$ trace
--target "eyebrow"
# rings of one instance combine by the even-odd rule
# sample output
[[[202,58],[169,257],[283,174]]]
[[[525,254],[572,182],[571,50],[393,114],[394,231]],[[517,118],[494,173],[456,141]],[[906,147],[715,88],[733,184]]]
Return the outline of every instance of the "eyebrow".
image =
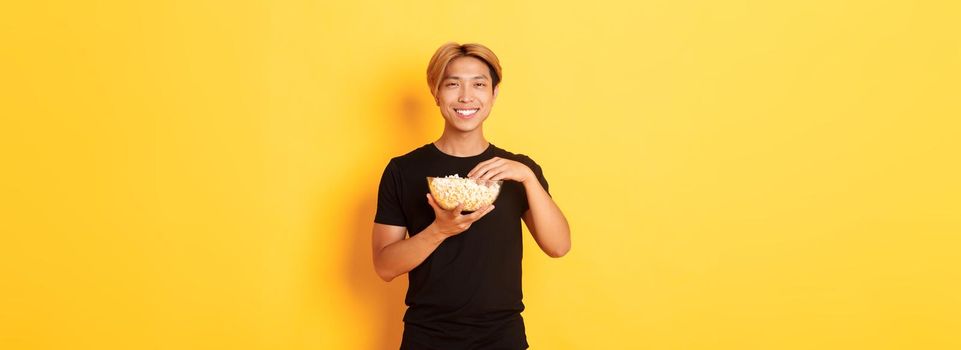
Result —
[[[483,75],[477,75],[479,76],[475,76],[472,78],[470,78],[474,80],[483,79],[489,79],[487,76]],[[455,79],[458,80],[463,80],[458,76],[448,76],[443,79],[445,80]]]

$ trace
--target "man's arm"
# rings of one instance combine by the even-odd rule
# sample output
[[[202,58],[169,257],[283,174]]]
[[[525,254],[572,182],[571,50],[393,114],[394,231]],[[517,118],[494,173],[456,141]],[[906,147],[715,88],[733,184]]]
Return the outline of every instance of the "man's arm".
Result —
[[[524,221],[540,248],[548,255],[555,258],[561,257],[568,253],[571,248],[570,228],[565,216],[535,176],[529,176],[521,183],[524,185],[530,208],[523,215]]]
[[[397,226],[375,223],[373,229],[373,256],[375,269],[377,273],[383,280],[388,282],[398,276],[408,272],[420,264],[445,240],[446,236],[439,233],[432,224],[418,234],[405,240],[407,229],[402,226]]]
[[[539,181],[537,175],[531,167],[518,161],[499,157],[494,157],[478,164],[468,174],[468,178],[487,180],[514,180],[523,184],[530,208],[523,214],[523,218],[530,231],[541,249],[550,256],[557,258],[565,255],[571,249],[570,229],[565,217],[546,190]]]
[[[388,282],[400,275],[409,272],[419,265],[447,238],[464,232],[475,222],[494,209],[492,204],[466,215],[462,215],[463,203],[448,211],[438,206],[430,194],[426,194],[429,205],[434,209],[435,219],[429,226],[419,233],[405,240],[406,227],[375,223],[373,229],[372,245],[374,266],[377,273],[382,279]]]

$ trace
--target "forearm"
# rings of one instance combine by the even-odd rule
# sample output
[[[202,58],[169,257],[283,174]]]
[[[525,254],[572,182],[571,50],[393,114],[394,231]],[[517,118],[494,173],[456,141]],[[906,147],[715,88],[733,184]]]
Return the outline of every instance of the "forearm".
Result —
[[[571,248],[570,228],[566,218],[548,193],[536,179],[532,179],[524,183],[525,189],[529,204],[530,215],[529,224],[533,228],[531,232],[540,247],[549,255],[553,257],[559,257],[565,255]]]
[[[379,276],[386,281],[390,281],[398,276],[408,272],[422,263],[444,240],[446,236],[440,233],[433,224],[419,233],[406,239],[395,242],[382,248],[375,258],[375,268]]]

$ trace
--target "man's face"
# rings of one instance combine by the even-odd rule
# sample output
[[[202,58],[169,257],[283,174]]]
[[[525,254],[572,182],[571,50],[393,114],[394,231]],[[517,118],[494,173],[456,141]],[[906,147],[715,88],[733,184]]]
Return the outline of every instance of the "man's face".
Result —
[[[488,116],[496,99],[497,91],[491,87],[492,79],[489,67],[481,60],[474,57],[464,56],[453,60],[448,64],[445,75],[441,82],[435,99],[447,123],[458,130],[464,132],[472,131],[481,125]]]

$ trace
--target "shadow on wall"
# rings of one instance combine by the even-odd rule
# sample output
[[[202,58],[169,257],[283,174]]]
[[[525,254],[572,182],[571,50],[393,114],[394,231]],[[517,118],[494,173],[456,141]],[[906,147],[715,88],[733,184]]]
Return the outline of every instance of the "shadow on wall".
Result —
[[[384,99],[377,106],[366,109],[372,130],[366,134],[367,140],[357,140],[383,146],[374,148],[373,153],[365,155],[368,159],[383,159],[382,163],[373,167],[361,166],[358,171],[370,172],[359,177],[366,179],[362,185],[354,203],[349,203],[354,211],[345,213],[343,227],[354,227],[357,235],[346,241],[345,281],[351,292],[366,308],[357,312],[370,312],[368,319],[376,320],[374,324],[364,325],[365,331],[357,333],[368,336],[374,350],[399,348],[403,331],[403,316],[406,310],[404,302],[408,284],[407,274],[399,276],[390,282],[381,281],[374,270],[372,258],[371,232],[376,209],[379,182],[384,168],[391,157],[401,155],[430,142],[440,135],[428,135],[428,125],[433,122],[442,123],[440,117],[432,118],[436,113],[429,96],[425,100],[424,95],[429,93],[419,68],[422,64],[406,64],[403,69],[387,73],[386,83],[379,87],[382,91],[373,91],[369,96]]]

